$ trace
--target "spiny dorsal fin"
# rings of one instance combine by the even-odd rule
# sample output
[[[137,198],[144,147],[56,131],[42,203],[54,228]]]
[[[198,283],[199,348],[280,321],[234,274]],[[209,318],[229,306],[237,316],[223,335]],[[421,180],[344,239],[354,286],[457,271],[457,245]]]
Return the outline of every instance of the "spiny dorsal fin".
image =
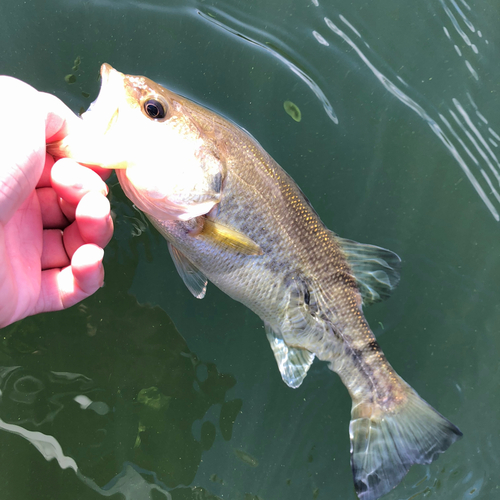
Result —
[[[223,246],[234,251],[248,255],[262,255],[263,252],[259,245],[242,233],[221,224],[211,219],[205,218],[203,221],[203,228],[200,234]]]
[[[168,248],[176,268],[180,276],[189,290],[196,298],[201,299],[205,296],[208,281],[205,275],[197,268],[174,246],[168,241]]]
[[[391,251],[383,248],[367,244],[363,244],[350,240],[336,237],[343,251],[355,278],[363,300],[363,304],[367,305],[387,299],[396,287],[400,279],[399,269],[400,269],[401,260],[398,255]]]
[[[280,335],[273,330],[268,323],[265,323],[266,334],[276,359],[283,381],[291,388],[298,388],[302,383],[315,357],[314,354],[307,350],[288,346]]]

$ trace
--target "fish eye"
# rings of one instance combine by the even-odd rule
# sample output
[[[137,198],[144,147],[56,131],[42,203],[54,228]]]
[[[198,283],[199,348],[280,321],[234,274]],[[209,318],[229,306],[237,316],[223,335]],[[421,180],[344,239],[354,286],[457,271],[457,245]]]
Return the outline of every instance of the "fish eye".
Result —
[[[155,120],[159,120],[165,118],[166,114],[166,105],[159,101],[155,99],[148,99],[143,105],[145,113],[151,118]]]

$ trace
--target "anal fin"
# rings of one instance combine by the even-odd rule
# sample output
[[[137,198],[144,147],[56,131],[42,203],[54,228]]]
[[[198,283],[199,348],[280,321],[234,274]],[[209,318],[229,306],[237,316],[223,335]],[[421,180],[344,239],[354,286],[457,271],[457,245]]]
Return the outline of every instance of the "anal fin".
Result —
[[[184,256],[185,255],[169,242],[168,243],[168,248],[175,266],[180,276],[189,290],[196,298],[201,299],[205,296],[208,281],[205,275]]]
[[[316,355],[305,349],[291,347],[287,345],[281,335],[277,334],[268,323],[265,323],[266,334],[276,359],[283,381],[291,388],[298,388],[302,383]]]

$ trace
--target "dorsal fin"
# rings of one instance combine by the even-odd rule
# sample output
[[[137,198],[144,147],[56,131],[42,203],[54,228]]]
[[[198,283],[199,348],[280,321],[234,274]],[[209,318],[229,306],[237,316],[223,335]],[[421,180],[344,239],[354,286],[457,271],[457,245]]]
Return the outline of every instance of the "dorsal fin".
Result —
[[[307,350],[288,346],[283,339],[281,335],[275,332],[268,323],[265,323],[266,334],[276,359],[283,381],[291,388],[298,388],[302,383],[315,357],[314,354]]]
[[[399,272],[401,261],[400,257],[395,253],[389,250],[379,247],[367,244],[363,244],[350,240],[336,237],[342,249],[355,278],[363,300],[363,304],[367,305],[387,299],[396,287],[400,280],[400,276]]]
[[[208,281],[205,275],[186,258],[183,253],[169,242],[168,243],[168,248],[175,266],[180,276],[189,290],[196,298],[201,299],[205,296]]]

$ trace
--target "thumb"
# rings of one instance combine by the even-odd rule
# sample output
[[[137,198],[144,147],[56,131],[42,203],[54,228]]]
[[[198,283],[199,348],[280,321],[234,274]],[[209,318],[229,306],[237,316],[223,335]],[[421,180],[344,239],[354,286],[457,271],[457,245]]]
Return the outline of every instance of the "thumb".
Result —
[[[45,159],[45,137],[43,116],[44,112],[42,107],[38,105],[38,93],[34,88],[23,82],[12,77],[0,76],[0,115],[2,119],[2,127],[0,131],[0,150],[2,154],[2,161],[0,165],[0,223],[6,224],[30,193],[34,190],[43,170]],[[29,118],[25,112],[25,108],[29,106]]]

